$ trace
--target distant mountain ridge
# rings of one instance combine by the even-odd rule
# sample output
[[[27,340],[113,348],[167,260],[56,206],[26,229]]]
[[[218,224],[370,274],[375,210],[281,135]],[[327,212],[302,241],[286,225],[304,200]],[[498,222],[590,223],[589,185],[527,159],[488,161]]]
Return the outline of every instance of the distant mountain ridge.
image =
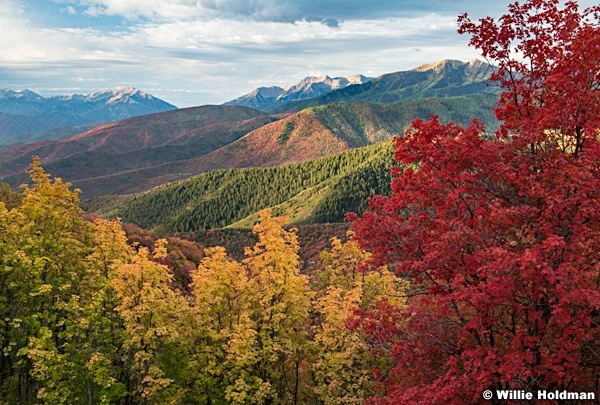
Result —
[[[0,141],[20,135],[37,133],[60,127],[67,127],[87,125],[94,123],[110,122],[147,114],[172,110],[178,108],[173,105],[140,90],[128,87],[111,90],[104,90],[89,94],[76,94],[63,96],[43,97],[30,90],[15,91],[8,89],[0,89]]]
[[[476,59],[469,62],[465,62],[457,60],[444,60],[419,66],[411,70],[385,74],[365,83],[338,89],[314,98],[292,102],[277,107],[271,110],[270,113],[295,112],[300,111],[306,108],[344,101],[391,103],[429,97],[443,98],[476,94],[499,94],[499,88],[488,80],[495,69],[485,62]]]
[[[60,127],[54,128],[40,132],[29,132],[25,131],[21,134],[6,138],[7,139],[0,139],[0,150],[31,143],[40,142],[65,138],[79,134],[90,130],[100,125],[99,123],[87,124],[89,125]],[[30,124],[32,119],[22,116],[10,116],[19,118],[18,122],[22,120]],[[0,122],[2,122],[2,113],[0,113]]]
[[[366,83],[373,79],[360,74],[332,78],[327,75],[317,76],[308,76],[295,85],[290,85],[283,88],[277,86],[265,87],[260,87],[249,93],[223,104],[245,106],[267,112],[277,107],[297,101],[314,98],[351,85],[362,84]]]

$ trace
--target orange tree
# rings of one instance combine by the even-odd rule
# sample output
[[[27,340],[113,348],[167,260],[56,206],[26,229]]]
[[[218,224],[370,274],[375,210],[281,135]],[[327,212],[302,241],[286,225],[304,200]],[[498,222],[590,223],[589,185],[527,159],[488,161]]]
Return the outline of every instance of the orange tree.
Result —
[[[403,169],[393,168],[392,197],[375,197],[362,217],[350,215],[361,246],[373,252],[372,264],[393,267],[398,276],[407,276],[412,282],[408,311],[411,316],[405,327],[388,332],[382,313],[365,314],[365,328],[381,340],[393,340],[394,369],[380,377],[386,395],[372,399],[372,403],[467,403],[481,400],[482,391],[505,389],[599,392],[600,366],[600,40],[600,6],[580,10],[574,1],[531,0],[510,5],[507,14],[496,20],[488,17],[473,23],[466,14],[459,16],[459,32],[471,35],[471,43],[498,69],[492,78],[505,90],[495,111],[502,124],[493,140],[481,136],[485,128],[475,120],[467,129],[452,123],[443,126],[435,117],[428,122],[416,120],[403,138],[396,139],[395,159]]]

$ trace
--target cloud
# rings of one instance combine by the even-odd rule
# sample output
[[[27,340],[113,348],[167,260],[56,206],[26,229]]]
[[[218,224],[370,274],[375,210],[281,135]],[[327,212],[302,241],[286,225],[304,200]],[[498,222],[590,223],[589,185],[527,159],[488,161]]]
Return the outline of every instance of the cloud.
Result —
[[[179,106],[219,103],[232,99],[260,85],[286,85],[294,83],[308,75],[328,74],[336,76],[359,73],[374,76],[384,73],[412,68],[422,63],[441,59],[440,53],[465,60],[473,57],[462,43],[458,43],[454,18],[435,14],[428,14],[413,18],[360,19],[352,20],[321,20],[315,15],[294,23],[235,19],[190,19],[150,21],[144,20],[121,26],[86,28],[43,27],[29,15],[18,18],[14,15],[0,16],[0,24],[9,28],[11,40],[0,42],[0,72],[9,72],[0,87],[33,88],[43,95],[53,93],[58,88],[81,88],[82,92],[94,92],[102,79],[102,87],[133,86],[143,89],[154,88],[162,89],[157,95]],[[232,7],[237,13],[260,12],[258,1],[254,9],[246,4],[245,9]],[[55,10],[66,18],[94,20],[79,14],[72,18],[59,11],[65,8],[64,3]],[[415,47],[421,49],[421,53],[414,52]],[[217,8],[221,2],[214,0]],[[179,91],[167,89],[187,89]]]
[[[62,9],[61,8],[61,12],[68,13],[66,14],[73,15],[77,15],[77,11],[76,10],[73,6],[70,5],[66,7]]]
[[[88,78],[81,77],[77,77],[75,80],[78,82],[109,82],[112,80],[109,78],[92,78],[86,77]]]
[[[0,42],[0,87],[37,90],[42,95],[56,95],[59,89],[78,88],[80,92],[94,92],[100,87],[134,86],[143,90],[156,89],[155,95],[181,107],[225,102],[260,86],[293,84],[309,75],[339,76],[360,73],[371,76],[407,69],[446,58],[469,60],[478,56],[478,51],[467,47],[468,38],[456,35],[456,14],[468,9],[473,18],[504,13],[509,0],[498,2],[447,1],[317,0],[59,0],[44,2],[29,0],[0,0],[3,12],[0,17],[6,40]]]
[[[301,21],[320,22],[328,26],[335,27],[342,21],[365,19],[394,18],[409,18],[425,13],[445,14],[454,16],[466,10],[470,10],[476,15],[486,15],[498,8],[489,2],[475,2],[468,0],[459,0],[451,2],[444,0],[431,0],[425,2],[421,0],[290,0],[124,0],[59,0],[62,2],[74,4],[85,7],[84,13],[89,16],[117,16],[132,20],[147,19],[155,21],[162,20],[196,20],[205,21],[213,19],[235,19],[248,21],[296,23]]]
[[[339,26],[339,22],[337,19],[333,18],[326,18],[322,20],[322,23],[329,27],[334,28],[340,27]]]

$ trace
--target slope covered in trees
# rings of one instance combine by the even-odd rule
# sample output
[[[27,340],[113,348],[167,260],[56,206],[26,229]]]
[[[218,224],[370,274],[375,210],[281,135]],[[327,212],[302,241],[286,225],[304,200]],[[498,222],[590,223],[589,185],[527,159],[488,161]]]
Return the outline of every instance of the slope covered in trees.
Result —
[[[351,150],[341,154],[297,164],[268,168],[253,168],[210,172],[182,182],[165,186],[145,193],[128,197],[123,201],[103,208],[98,212],[113,217],[120,217],[126,222],[130,222],[147,229],[152,229],[162,233],[185,232],[234,225],[238,227],[252,227],[260,210],[271,207],[275,213],[289,215],[291,223],[340,222],[347,211],[364,210],[369,196],[378,193],[388,193],[390,179],[389,170],[392,160],[390,143],[385,142],[368,147]]]
[[[0,151],[0,176],[18,173],[27,165],[32,155],[39,155],[48,171],[70,181],[83,190],[83,198],[90,198],[112,194],[126,194],[143,191],[168,182],[184,179],[200,173],[222,168],[265,167],[304,161],[341,152],[356,147],[364,146],[400,135],[414,118],[420,117],[425,119],[436,113],[444,121],[456,121],[467,124],[471,116],[477,116],[493,128],[496,123],[490,110],[496,101],[496,96],[473,96],[442,99],[425,99],[396,104],[340,103],[309,109],[286,117],[272,116],[244,107],[228,106],[211,106],[186,109],[127,120],[95,129],[79,136],[54,142],[38,143]],[[24,175],[15,174],[3,180],[15,186],[25,181]]]

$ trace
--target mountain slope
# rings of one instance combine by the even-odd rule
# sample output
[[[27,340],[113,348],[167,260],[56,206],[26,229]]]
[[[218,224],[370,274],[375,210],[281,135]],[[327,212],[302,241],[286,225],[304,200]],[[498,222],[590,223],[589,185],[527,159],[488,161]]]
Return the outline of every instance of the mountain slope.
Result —
[[[450,97],[474,94],[497,93],[498,89],[489,83],[488,79],[493,70],[488,64],[478,60],[474,60],[468,63],[455,60],[446,60],[421,66],[411,70],[386,74],[366,83],[343,88],[318,97],[277,107],[271,112],[292,112],[301,110],[312,106],[325,105],[332,102],[349,101],[362,101],[387,103],[432,97]]]
[[[106,206],[98,212],[109,217],[119,216],[126,222],[163,233],[183,232],[231,225],[244,227],[251,226],[259,210],[272,206],[275,215],[289,215],[293,224],[339,222],[346,211],[359,211],[365,208],[368,197],[374,194],[388,194],[390,181],[389,170],[392,164],[392,145],[388,141],[364,148],[355,149],[342,153],[297,164],[266,168],[255,168],[215,171],[197,176],[188,180],[158,188],[141,194],[126,197],[116,204]]]
[[[498,99],[493,95],[461,97],[442,99],[422,99],[399,103],[382,104],[368,103],[334,103],[304,110],[258,129],[230,144],[194,161],[184,164],[190,171],[201,172],[220,168],[263,167],[298,162],[372,144],[401,135],[415,118],[427,119],[434,113],[444,122],[454,121],[467,126],[473,117],[477,117],[493,131],[497,125],[491,109]]]
[[[263,113],[249,108],[232,106],[206,106],[187,109],[182,109],[133,118],[101,126],[69,138],[24,145],[11,148],[0,151],[0,176],[14,176],[10,182],[18,182],[23,180],[22,175],[32,156],[37,154],[48,171],[70,181],[160,164],[203,155],[230,143],[254,129],[274,120]]]
[[[147,167],[73,181],[74,185],[83,190],[82,198],[91,198],[111,194],[125,194],[143,191],[167,182],[185,179],[193,175],[217,169],[255,167],[265,167],[304,161],[371,144],[401,134],[414,118],[428,119],[432,114],[437,114],[442,122],[455,121],[466,126],[474,116],[485,122],[489,130],[494,130],[497,124],[491,110],[498,99],[493,95],[480,95],[441,99],[426,99],[387,104],[357,103],[338,103],[305,110],[260,127],[237,140],[207,154],[189,159]],[[59,164],[71,164],[70,159],[48,165],[50,173],[65,173]],[[11,184],[19,183],[11,178]]]
[[[14,137],[19,135],[37,133],[48,130],[51,126],[47,123],[34,118],[28,117],[21,115],[16,115],[0,112],[0,142],[7,142]]]
[[[87,125],[70,127],[62,127],[54,128],[38,132],[33,131],[18,135],[12,136],[0,141],[0,150],[30,143],[41,142],[47,140],[55,140],[65,138],[86,132],[100,125],[98,124],[91,124]],[[29,121],[29,118],[23,117],[22,119]]]

